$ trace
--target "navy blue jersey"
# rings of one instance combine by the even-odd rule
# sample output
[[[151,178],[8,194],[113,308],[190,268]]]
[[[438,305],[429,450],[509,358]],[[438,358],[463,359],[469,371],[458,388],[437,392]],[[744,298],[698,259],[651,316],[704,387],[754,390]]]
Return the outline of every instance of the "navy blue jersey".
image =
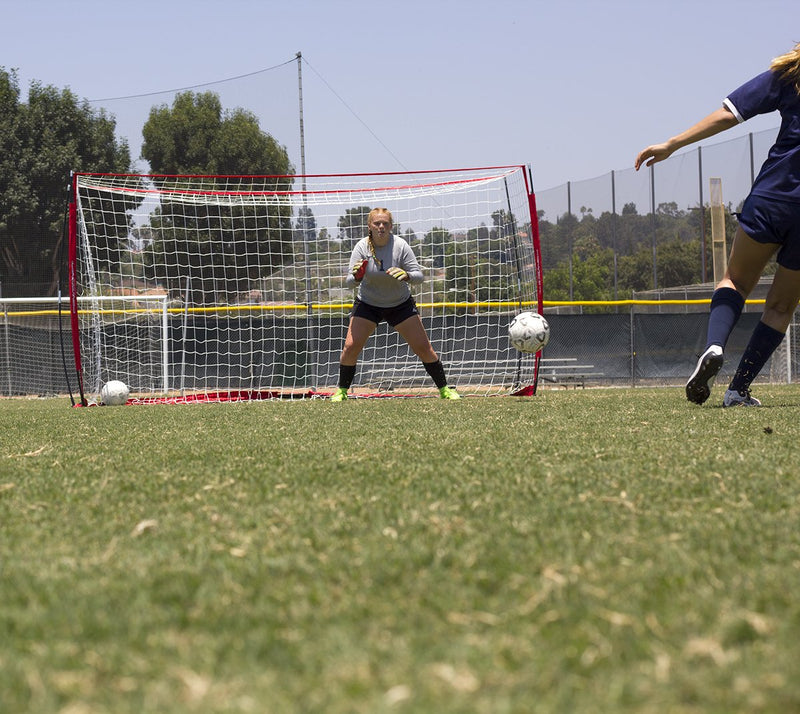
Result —
[[[800,95],[792,82],[783,81],[775,72],[768,70],[750,80],[728,95],[723,104],[742,122],[757,115],[778,111],[781,116],[781,124],[776,140],[753,185],[751,193],[769,198],[795,202],[800,202]]]

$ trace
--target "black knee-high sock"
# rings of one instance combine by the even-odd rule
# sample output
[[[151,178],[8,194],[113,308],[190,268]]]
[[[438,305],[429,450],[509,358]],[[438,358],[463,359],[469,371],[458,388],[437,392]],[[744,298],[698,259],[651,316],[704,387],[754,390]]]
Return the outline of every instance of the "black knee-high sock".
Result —
[[[748,390],[752,382],[759,373],[784,337],[784,333],[774,329],[759,321],[751,337],[730,384],[729,389],[741,392]]]
[[[424,367],[435,383],[437,388],[441,389],[442,387],[446,386],[447,381],[444,369],[440,359],[430,363],[423,362]]]
[[[356,366],[345,365],[340,363],[339,368],[339,380],[338,385],[340,388],[349,389],[354,379],[356,371]]]
[[[724,287],[715,290],[712,296],[708,327],[706,349],[714,343],[724,348],[729,337],[743,310],[745,299],[739,292],[732,288]]]

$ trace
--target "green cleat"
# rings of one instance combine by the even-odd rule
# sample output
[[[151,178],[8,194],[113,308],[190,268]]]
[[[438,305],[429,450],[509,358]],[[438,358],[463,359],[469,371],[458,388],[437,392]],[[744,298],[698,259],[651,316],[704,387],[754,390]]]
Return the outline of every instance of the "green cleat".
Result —
[[[455,389],[446,385],[439,389],[439,393],[442,399],[453,400],[459,400],[462,398]]]
[[[339,388],[330,396],[330,401],[335,402],[340,402],[344,401],[348,399],[347,393],[347,389],[343,388]]]

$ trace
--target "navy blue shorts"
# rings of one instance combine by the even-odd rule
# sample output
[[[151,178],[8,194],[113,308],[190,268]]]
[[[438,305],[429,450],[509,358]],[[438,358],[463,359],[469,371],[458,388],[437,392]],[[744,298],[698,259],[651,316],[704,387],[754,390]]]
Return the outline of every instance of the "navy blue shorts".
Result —
[[[748,236],[759,243],[780,245],[776,257],[777,263],[787,269],[800,270],[800,203],[770,199],[750,194],[746,199],[738,216],[739,224]]]
[[[414,298],[410,297],[399,305],[392,307],[384,308],[373,306],[356,298],[352,309],[350,313],[351,317],[360,317],[377,324],[384,320],[391,326],[394,327],[410,317],[419,314]]]

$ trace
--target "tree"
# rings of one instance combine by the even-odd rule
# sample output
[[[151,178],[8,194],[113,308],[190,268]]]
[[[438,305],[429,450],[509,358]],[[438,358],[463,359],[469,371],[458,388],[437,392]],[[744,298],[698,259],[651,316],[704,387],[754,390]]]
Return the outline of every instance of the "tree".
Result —
[[[295,244],[290,207],[275,206],[266,211],[247,206],[197,205],[188,209],[176,202],[163,202],[150,219],[153,240],[144,250],[145,277],[163,284],[174,294],[183,295],[187,278],[192,286],[192,302],[206,304],[236,301],[237,295],[248,291],[263,278],[294,258]],[[155,174],[200,174],[229,176],[227,190],[253,190],[252,175],[274,176],[273,190],[286,191],[291,189],[294,171],[285,148],[260,129],[255,115],[240,108],[224,113],[217,94],[184,92],[175,97],[172,107],[164,105],[153,108],[143,128],[142,154]],[[158,257],[175,254],[194,255],[191,265],[178,267]],[[313,216],[304,214],[298,218],[298,228],[313,230]]]
[[[624,294],[634,291],[639,292],[653,289],[653,258],[652,251],[646,248],[642,248],[633,255],[624,256],[619,259],[618,265],[619,293]]]
[[[60,282],[63,229],[69,171],[130,173],[131,169],[130,155],[126,141],[115,137],[116,121],[102,110],[93,110],[86,100],[81,101],[68,89],[59,90],[34,81],[30,84],[27,104],[21,102],[17,73],[0,68],[0,277],[4,295],[54,295]],[[108,248],[113,251],[123,250],[130,226],[126,217],[122,216],[119,223],[107,232]]]
[[[367,235],[368,229],[368,217],[371,210],[369,206],[361,206],[350,209],[346,209],[345,214],[339,217],[337,224],[338,232],[337,238],[342,242],[342,247],[350,251],[360,239]]]
[[[294,173],[285,148],[279,145],[273,137],[261,130],[256,115],[241,108],[228,112],[223,111],[218,95],[212,92],[198,93],[184,92],[176,95],[172,107],[162,105],[152,108],[142,131],[143,136],[142,155],[149,163],[153,173],[170,174],[271,175],[289,175]]]
[[[445,266],[445,257],[448,247],[452,240],[452,236],[446,228],[438,226],[432,228],[424,235],[423,247],[422,251],[425,257],[432,257],[434,267],[439,268]]]
[[[300,207],[298,211],[298,218],[295,227],[302,239],[310,243],[316,241],[317,237],[316,226],[316,220],[312,210],[307,207]]]
[[[469,302],[474,300],[474,288],[475,278],[472,266],[464,244],[459,242],[452,242],[448,244],[446,254],[442,257],[445,269],[445,284],[448,289],[446,300],[452,302]],[[456,313],[461,314],[467,311],[465,307],[455,308]]]
[[[481,223],[479,227],[470,229],[468,231],[467,237],[471,240],[475,240],[479,242],[487,242],[490,238],[489,230],[485,223]]]
[[[657,273],[659,287],[666,287],[680,286],[701,282],[700,246],[698,241],[690,241],[674,240],[658,248]]]
[[[613,255],[611,250],[605,249],[583,259],[574,261],[572,274],[573,286],[573,300],[603,300],[612,298],[611,278]],[[570,273],[569,268],[565,263],[556,268],[545,272],[544,277],[544,289],[547,299],[558,300],[568,300],[570,296]]]
[[[413,249],[418,240],[415,231],[411,228],[407,228],[403,234],[404,239]]]
[[[493,211],[491,217],[493,221],[493,226],[490,234],[492,238],[505,238],[513,231],[516,224],[516,219],[513,214],[503,209]]]
[[[540,214],[539,221],[539,231],[543,265],[545,269],[554,268],[561,263],[569,259],[569,242],[561,240],[558,223],[552,223],[546,220]]]

